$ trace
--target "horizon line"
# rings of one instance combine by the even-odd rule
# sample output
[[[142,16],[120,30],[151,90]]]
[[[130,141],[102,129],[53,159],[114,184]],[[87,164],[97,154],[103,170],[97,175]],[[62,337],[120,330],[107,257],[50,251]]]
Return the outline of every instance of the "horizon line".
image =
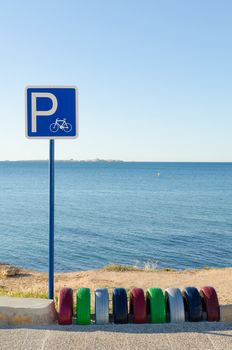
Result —
[[[232,161],[192,161],[188,160],[178,161],[173,160],[171,161],[166,160],[168,161],[161,160],[163,161],[155,160],[145,160],[147,161],[141,160],[127,160],[107,159],[84,159],[80,160],[76,159],[57,159],[54,161],[61,162],[80,162],[99,163],[103,162],[108,163],[155,163],[232,163]],[[8,159],[4,160],[0,160],[0,162],[45,162],[49,161],[48,157],[47,159],[26,159],[10,160]]]

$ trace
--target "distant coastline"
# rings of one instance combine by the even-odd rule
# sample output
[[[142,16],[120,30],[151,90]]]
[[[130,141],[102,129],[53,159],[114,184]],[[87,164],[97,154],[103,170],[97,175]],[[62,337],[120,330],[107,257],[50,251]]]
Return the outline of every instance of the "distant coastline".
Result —
[[[81,160],[75,159],[69,158],[71,159],[56,159],[56,162],[64,162],[85,163],[158,163],[163,164],[167,163],[174,164],[231,164],[232,162],[232,161],[169,161],[149,160],[151,161],[145,160],[147,161],[139,160],[128,160],[100,159],[93,159]],[[0,160],[0,163],[5,163],[10,162],[14,163],[21,162],[46,162],[49,160],[47,159],[37,159],[25,160],[22,159],[18,160]]]
[[[70,159],[66,160],[58,159],[55,161],[62,162],[70,162],[87,163],[123,163],[128,161],[118,160],[114,160],[96,159],[82,160]],[[34,159],[36,160],[0,160],[0,162],[45,162],[49,159],[38,160]]]

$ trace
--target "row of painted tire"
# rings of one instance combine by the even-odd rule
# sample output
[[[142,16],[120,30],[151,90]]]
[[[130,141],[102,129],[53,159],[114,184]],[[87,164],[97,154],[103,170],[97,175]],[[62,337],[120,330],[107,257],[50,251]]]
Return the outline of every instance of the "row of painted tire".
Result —
[[[186,321],[195,322],[204,320],[211,321],[220,321],[220,311],[217,293],[213,287],[204,287],[199,291],[194,287],[186,287],[182,292],[177,288],[167,288],[164,293],[161,288],[149,288],[145,295],[143,289],[139,288],[133,288],[130,293],[129,298],[129,310],[126,290],[123,288],[115,288],[112,295],[113,319],[113,323],[128,323],[128,319],[135,323],[144,323],[149,322],[154,323],[177,322],[182,322]],[[76,295],[76,323],[83,325],[91,324],[91,297],[89,288],[78,288]],[[62,325],[72,324],[73,310],[73,290],[70,288],[62,288],[59,293],[58,308],[58,323]],[[95,290],[95,324],[105,324],[109,323],[109,294],[107,288],[99,288]]]

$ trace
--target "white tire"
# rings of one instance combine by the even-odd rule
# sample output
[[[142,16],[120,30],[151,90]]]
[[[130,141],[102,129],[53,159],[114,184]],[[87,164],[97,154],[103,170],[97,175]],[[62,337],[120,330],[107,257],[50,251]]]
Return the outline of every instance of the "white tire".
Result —
[[[105,324],[109,323],[109,298],[108,289],[106,288],[98,288],[96,289],[95,290],[95,320],[96,324]]]
[[[165,290],[165,296],[167,308],[168,311],[169,309],[170,321],[171,323],[182,322],[186,321],[185,320],[185,312],[183,298],[180,289],[176,288],[169,288]]]

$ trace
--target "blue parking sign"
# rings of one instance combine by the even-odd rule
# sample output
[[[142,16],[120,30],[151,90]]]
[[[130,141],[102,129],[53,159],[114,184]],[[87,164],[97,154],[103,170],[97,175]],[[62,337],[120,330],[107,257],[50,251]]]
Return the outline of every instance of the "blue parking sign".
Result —
[[[43,86],[28,86],[25,91],[26,117],[26,136],[30,138],[57,139],[63,139],[76,138],[78,135],[78,114],[77,91],[77,87]]]

